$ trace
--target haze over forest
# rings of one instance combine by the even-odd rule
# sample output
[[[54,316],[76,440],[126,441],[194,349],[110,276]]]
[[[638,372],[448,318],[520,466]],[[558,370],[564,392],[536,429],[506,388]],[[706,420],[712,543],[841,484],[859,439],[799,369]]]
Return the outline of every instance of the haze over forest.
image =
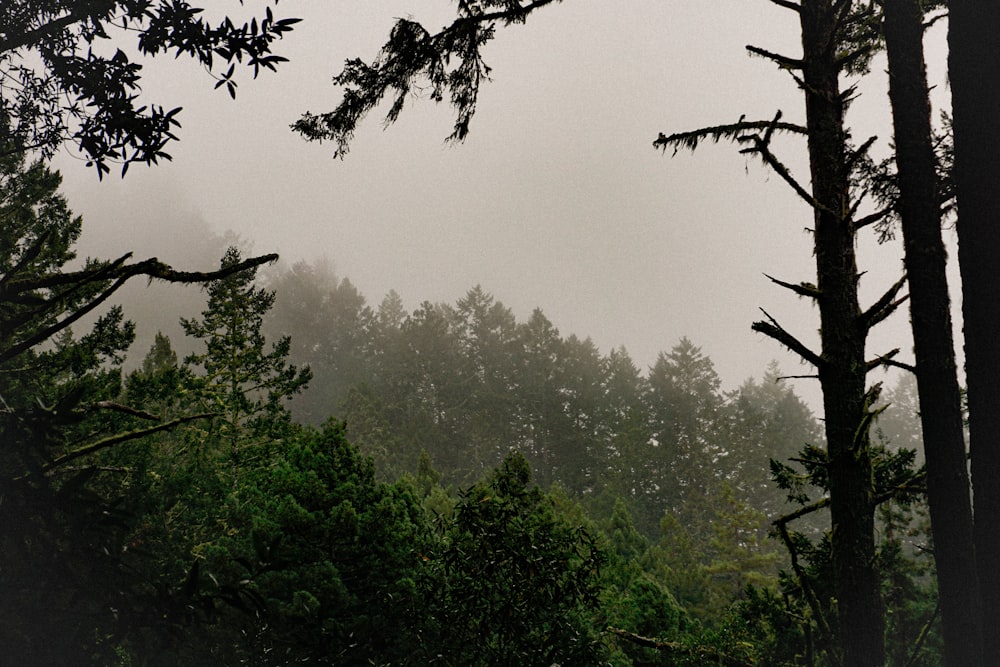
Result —
[[[997,345],[1000,147],[1000,11],[973,0],[720,0],[715,3],[645,0],[454,0],[329,3],[229,2],[203,10],[178,0],[28,1],[0,6],[0,642],[7,659],[22,665],[401,665],[619,667],[986,667],[1000,660],[1000,350]]]
[[[374,303],[395,289],[411,310],[425,300],[451,302],[479,283],[523,317],[540,306],[563,331],[591,337],[604,352],[623,345],[643,369],[682,335],[697,341],[711,355],[727,385],[733,386],[776,359],[789,375],[806,371],[797,358],[749,329],[762,307],[809,342],[818,326],[814,308],[769,283],[764,274],[793,282],[814,280],[808,210],[769,170],[722,144],[671,157],[650,147],[656,135],[784,112],[786,119],[801,120],[803,104],[789,75],[745,53],[744,44],[765,44],[776,50],[796,48],[797,28],[791,16],[769,3],[721,2],[706,10],[700,3],[637,1],[610,15],[600,0],[575,0],[503,32],[484,51],[493,79],[483,86],[470,137],[460,145],[444,144],[452,123],[451,110],[414,95],[397,124],[383,131],[384,104],[361,127],[345,160],[331,160],[331,144],[307,144],[287,128],[304,111],[331,108],[339,93],[329,82],[346,58],[374,56],[395,16],[410,16],[431,26],[448,22],[452,2],[422,3],[420,9],[398,0],[371,4],[301,3],[293,13],[305,19],[282,45],[282,71],[242,83],[235,103],[192,63],[151,62],[144,71],[148,91],[185,109],[172,161],[100,182],[67,150],[58,158],[70,203],[87,221],[81,249],[92,254],[134,251],[186,264],[205,224],[217,234],[232,230],[257,253],[278,252],[286,264],[325,259]],[[850,116],[857,136],[882,135],[876,151],[886,152],[890,116],[881,76],[884,59],[863,82]],[[902,251],[898,241],[879,247],[870,239],[860,244],[863,294],[874,299],[898,274]],[[905,316],[875,333],[871,354],[910,346]],[[932,32],[928,56],[931,81],[944,81],[943,29]],[[782,158],[799,173],[806,173],[804,142],[794,138],[781,141]],[[818,383],[796,380],[795,389],[818,408]]]

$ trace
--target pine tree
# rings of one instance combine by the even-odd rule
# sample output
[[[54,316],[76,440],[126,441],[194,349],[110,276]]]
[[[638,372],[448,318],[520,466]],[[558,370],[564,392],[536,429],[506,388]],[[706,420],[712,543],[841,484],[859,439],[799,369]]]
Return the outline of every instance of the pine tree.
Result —
[[[186,334],[204,342],[204,351],[189,355],[184,362],[187,367],[196,370],[193,386],[205,409],[216,413],[211,437],[218,438],[219,448],[225,448],[232,472],[232,483],[236,487],[239,468],[256,455],[255,447],[286,434],[290,417],[282,402],[301,391],[312,377],[308,367],[297,368],[287,362],[291,342],[287,335],[268,347],[262,331],[263,318],[274,303],[275,293],[254,286],[256,268],[232,274],[208,285],[208,304],[200,319],[181,319]],[[239,249],[229,247],[219,266],[224,270],[239,265],[241,261]]]

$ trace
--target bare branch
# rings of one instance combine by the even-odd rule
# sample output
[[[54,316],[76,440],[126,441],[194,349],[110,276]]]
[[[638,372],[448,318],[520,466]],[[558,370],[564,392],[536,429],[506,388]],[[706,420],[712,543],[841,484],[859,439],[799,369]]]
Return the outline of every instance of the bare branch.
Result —
[[[753,148],[743,149],[745,153],[757,153],[765,163],[770,167],[793,189],[798,196],[802,199],[811,207],[815,209],[823,209],[824,207],[814,198],[810,192],[797,181],[786,166],[777,159],[769,149],[769,146],[759,137],[753,137],[752,140],[754,144]]]
[[[757,132],[771,128],[775,130],[801,135],[806,135],[806,128],[800,125],[773,120],[769,121],[746,121],[742,116],[737,123],[708,127],[692,131],[667,135],[661,132],[653,143],[654,147],[664,151],[669,147],[673,147],[675,155],[682,148],[694,151],[702,141],[709,139],[716,143],[723,139],[738,142],[744,141],[748,132]]]
[[[916,373],[916,367],[910,364],[889,358],[881,358],[881,366],[897,368],[908,372],[914,374]]]
[[[857,162],[868,153],[872,145],[877,141],[878,137],[874,135],[869,138],[849,155],[845,165],[847,169],[852,170]]]
[[[872,49],[869,45],[855,50],[844,55],[836,61],[836,66],[841,70],[849,68],[851,64],[863,57],[871,53]]]
[[[908,299],[907,295],[897,298],[899,293],[906,283],[907,278],[905,274],[895,283],[867,310],[860,316],[861,324],[867,331],[888,317],[903,303]]]
[[[801,7],[800,5],[789,0],[769,0],[774,4],[796,12],[801,12]]]
[[[811,374],[807,375],[786,375],[778,376],[775,380],[800,379],[819,379],[819,376],[815,374]]]
[[[886,353],[866,362],[866,373],[881,367],[890,367],[888,366],[903,368],[913,368],[901,362],[894,361],[894,357],[900,353],[900,348],[895,348]]]
[[[818,368],[822,368],[824,364],[822,358],[783,328],[765,310],[760,311],[768,318],[767,322],[759,321],[752,324],[752,330],[768,336],[798,355],[805,361]]]
[[[813,513],[830,505],[830,499],[827,495],[818,500],[804,506],[793,512],[783,515],[772,521],[773,526],[780,528],[795,520]]]
[[[788,283],[775,278],[765,273],[764,275],[771,281],[776,284],[792,291],[800,296],[818,300],[821,296],[821,293],[817,287],[810,283],[804,282],[796,284]]]
[[[855,221],[855,228],[860,229],[866,226],[880,222],[894,211],[894,207],[890,206],[865,216]]]
[[[745,49],[752,54],[761,57],[765,58],[774,62],[784,69],[795,70],[801,70],[803,66],[803,61],[785,56],[751,45],[746,45]]]
[[[90,409],[108,410],[115,411],[151,421],[159,421],[160,417],[144,411],[111,401],[100,401],[89,405]]]

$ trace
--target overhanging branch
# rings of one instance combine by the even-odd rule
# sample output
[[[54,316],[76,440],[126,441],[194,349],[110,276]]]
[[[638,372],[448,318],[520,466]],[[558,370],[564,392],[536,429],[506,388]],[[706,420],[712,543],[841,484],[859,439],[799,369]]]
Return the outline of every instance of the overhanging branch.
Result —
[[[0,303],[22,292],[71,284],[75,285],[71,292],[79,291],[84,285],[114,280],[113,284],[82,306],[61,320],[0,351],[0,363],[6,362],[68,327],[103,303],[122,287],[131,278],[144,275],[152,279],[175,283],[207,283],[279,259],[275,253],[246,260],[234,265],[209,272],[193,272],[177,271],[155,258],[132,264],[125,264],[126,255],[107,266],[96,269],[67,273],[53,274],[36,279],[14,280],[0,290]],[[67,299],[68,294],[62,294],[45,303],[41,310],[45,310]],[[35,314],[29,313],[28,319]]]
[[[41,468],[42,472],[47,472],[66,463],[119,444],[151,435],[174,428],[178,426],[192,421],[211,418],[217,416],[217,413],[205,413],[177,418],[159,425],[152,427],[130,431],[105,438],[86,446],[71,451],[53,460]]]

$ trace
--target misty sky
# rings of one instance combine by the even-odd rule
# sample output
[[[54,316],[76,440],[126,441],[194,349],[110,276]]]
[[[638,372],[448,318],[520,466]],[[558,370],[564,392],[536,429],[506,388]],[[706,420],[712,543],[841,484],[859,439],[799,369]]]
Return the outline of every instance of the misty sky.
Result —
[[[376,306],[388,289],[398,291],[411,311],[423,300],[453,302],[478,283],[524,319],[539,306],[564,335],[590,336],[604,353],[623,344],[643,370],[685,335],[711,356],[727,388],[761,372],[775,358],[790,375],[809,370],[749,327],[763,307],[804,340],[815,342],[819,316],[810,304],[769,283],[763,273],[793,282],[813,279],[809,211],[776,176],[725,143],[670,157],[651,148],[656,135],[748,119],[770,119],[779,108],[790,121],[803,122],[802,98],[788,75],[744,50],[746,43],[798,56],[796,16],[764,0],[568,0],[534,14],[526,24],[501,31],[485,53],[494,77],[482,90],[470,137],[463,145],[445,145],[454,118],[449,107],[414,98],[396,125],[384,130],[377,112],[362,125],[345,160],[333,160],[331,145],[307,144],[287,128],[303,111],[328,112],[340,98],[330,81],[348,57],[374,58],[396,17],[409,16],[434,29],[444,26],[454,8],[449,0],[307,1],[279,3],[279,15],[305,18],[276,50],[292,60],[254,82],[243,78],[234,103],[203,70],[183,61],[149,65],[143,82],[148,102],[182,107],[180,141],[167,148],[175,160],[150,169],[133,167],[123,182],[113,174],[102,183],[68,150],[57,159],[72,209],[85,216],[84,253],[106,256],[129,249],[184,265],[184,249],[197,245],[198,222],[237,233],[259,253],[278,251],[286,263],[326,258]],[[890,136],[890,116],[880,73],[884,66],[876,63],[877,76],[864,84],[850,119],[858,135]],[[869,300],[896,279],[901,264],[899,243],[877,248],[867,234],[861,241],[864,296]],[[902,313],[869,353],[907,348],[907,313]],[[806,181],[804,143],[782,140],[782,158]],[[932,82],[943,80],[943,48],[929,52]],[[815,404],[816,386],[797,380],[795,389]]]

